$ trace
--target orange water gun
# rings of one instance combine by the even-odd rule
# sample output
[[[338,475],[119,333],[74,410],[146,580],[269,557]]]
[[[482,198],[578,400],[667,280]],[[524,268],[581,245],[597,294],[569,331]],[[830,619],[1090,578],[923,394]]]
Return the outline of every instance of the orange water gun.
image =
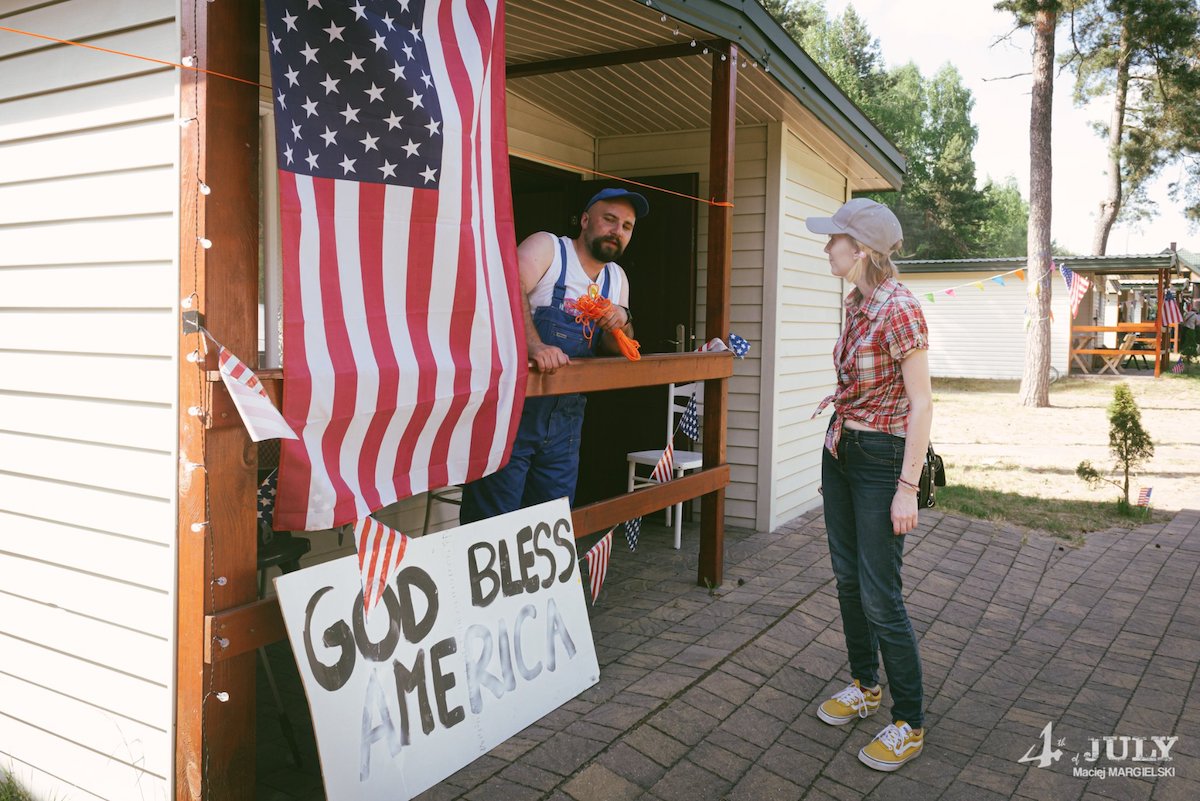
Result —
[[[575,300],[567,300],[564,304],[566,312],[575,314],[575,321],[583,326],[585,339],[591,343],[597,321],[607,313],[612,306],[612,301],[599,295],[599,287],[593,284],[589,288],[588,292]],[[621,353],[628,359],[632,361],[640,360],[640,344],[626,335],[619,327],[611,332]]]

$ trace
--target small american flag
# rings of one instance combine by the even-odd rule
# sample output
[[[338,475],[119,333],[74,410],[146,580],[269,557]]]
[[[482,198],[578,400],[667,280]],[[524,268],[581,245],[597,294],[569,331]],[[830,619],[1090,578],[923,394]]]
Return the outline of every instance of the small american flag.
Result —
[[[735,356],[740,359],[745,357],[750,349],[750,344],[748,341],[736,334],[730,332],[729,339],[729,345]]]
[[[275,470],[261,482],[257,494],[257,519],[261,525],[265,525],[267,529],[272,529],[278,471]]]
[[[673,478],[674,462],[673,443],[669,442],[668,443],[660,458],[651,474],[651,479],[660,483],[664,483],[669,481]]]
[[[1183,321],[1178,302],[1173,291],[1167,290],[1164,296],[1162,307],[1159,316],[1162,328],[1178,325]]]
[[[685,412],[680,421],[679,429],[685,436],[694,441],[699,438],[699,426],[696,396],[693,394],[690,398],[686,408]]]
[[[585,560],[588,567],[590,591],[593,603],[596,602],[605,578],[611,552],[613,530],[610,530],[604,537],[585,554]]]
[[[1143,487],[1139,489],[1136,505],[1140,507],[1148,507],[1150,503],[1152,488],[1148,487]]]
[[[270,400],[254,372],[223,346],[218,343],[219,353],[219,369],[222,380],[252,440],[258,442],[269,439],[297,439],[297,435],[287,423],[282,415]]]
[[[624,533],[630,550],[632,551],[636,550],[640,533],[642,518],[640,517],[635,519],[628,521],[623,524]]]
[[[1175,362],[1172,368],[1172,372],[1176,374],[1182,374],[1184,371],[1184,364],[1182,360]]]
[[[724,341],[717,337],[715,337],[699,346],[695,351],[700,353],[709,352],[722,352],[730,350]]]
[[[1058,268],[1069,290],[1071,319],[1075,318],[1082,299],[1092,284],[1087,277],[1071,270],[1064,265],[1059,264]]]
[[[400,565],[408,545],[408,536],[383,524],[368,516],[357,523],[355,540],[363,589],[364,612],[368,615],[378,605],[388,584],[400,570]]]

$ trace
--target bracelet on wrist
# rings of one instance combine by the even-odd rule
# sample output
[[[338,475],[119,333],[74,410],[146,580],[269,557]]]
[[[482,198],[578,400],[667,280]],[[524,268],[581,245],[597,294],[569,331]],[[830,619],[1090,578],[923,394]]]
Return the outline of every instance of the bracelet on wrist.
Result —
[[[901,486],[906,487],[919,494],[919,486],[900,477],[897,482],[897,486],[900,487]]]

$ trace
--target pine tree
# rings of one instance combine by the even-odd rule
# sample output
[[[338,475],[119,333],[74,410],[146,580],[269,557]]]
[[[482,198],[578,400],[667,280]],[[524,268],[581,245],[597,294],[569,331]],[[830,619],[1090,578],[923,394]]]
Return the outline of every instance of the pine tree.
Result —
[[[1123,481],[1118,482],[1101,475],[1088,460],[1083,461],[1076,468],[1077,475],[1093,486],[1104,481],[1122,489],[1122,497],[1119,505],[1127,509],[1130,505],[1130,474],[1154,455],[1154,445],[1141,423],[1140,410],[1128,385],[1122,382],[1115,387],[1113,400],[1108,408],[1110,452],[1116,460],[1116,469],[1122,471]]]

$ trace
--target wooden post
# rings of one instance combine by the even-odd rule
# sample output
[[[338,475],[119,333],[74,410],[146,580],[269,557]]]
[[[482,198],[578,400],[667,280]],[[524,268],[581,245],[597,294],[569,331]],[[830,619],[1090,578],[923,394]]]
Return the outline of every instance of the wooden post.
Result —
[[[176,799],[253,799],[255,791],[255,651],[213,665],[205,664],[205,615],[256,599],[255,451],[241,426],[211,428],[213,392],[224,392],[207,383],[205,369],[217,369],[215,348],[206,361],[189,361],[186,356],[203,347],[198,333],[181,333],[179,341],[179,442],[177,548],[177,621],[175,779]],[[180,294],[187,311],[200,311],[209,330],[242,359],[257,363],[258,167],[258,4],[184,0],[180,10],[181,56],[194,56],[196,66],[250,80],[252,85],[187,70],[180,71]],[[201,181],[212,189],[209,195],[200,194]]]
[[[736,44],[728,43],[728,60],[722,60],[719,52],[713,50],[712,89],[710,135],[709,196],[718,202],[732,202],[734,195],[734,161],[737,63],[739,54]],[[716,336],[727,339],[729,332],[732,247],[732,210],[730,206],[714,205],[709,208],[707,254],[707,291],[705,331],[706,340]],[[719,587],[723,579],[723,549],[725,506],[725,489],[703,495],[701,503],[701,534],[697,582],[703,586]],[[703,465],[707,469],[726,463],[728,379],[708,380],[705,385],[703,447]]]
[[[1169,350],[1164,356],[1164,348],[1166,337],[1166,332],[1162,325],[1162,319],[1164,299],[1164,285],[1167,274],[1166,270],[1158,270],[1157,293],[1156,332],[1155,374],[1156,378],[1160,377],[1164,359],[1169,357]]]

